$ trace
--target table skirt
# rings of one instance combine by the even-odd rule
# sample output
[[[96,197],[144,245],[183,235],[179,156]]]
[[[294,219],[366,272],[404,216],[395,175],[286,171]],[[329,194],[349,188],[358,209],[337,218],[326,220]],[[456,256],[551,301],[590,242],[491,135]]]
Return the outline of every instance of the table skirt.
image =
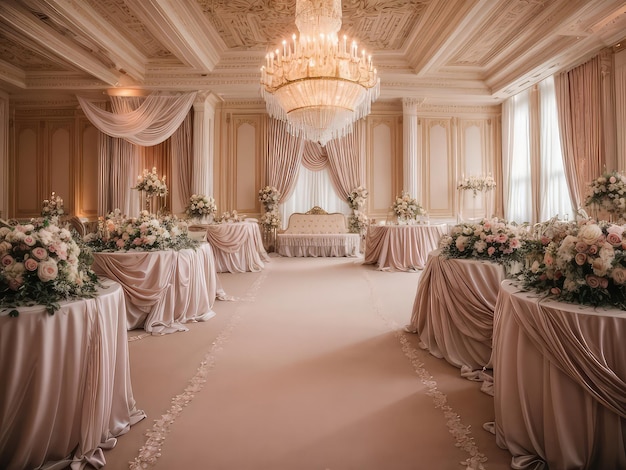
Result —
[[[284,233],[277,235],[276,245],[279,255],[287,257],[353,257],[358,256],[360,248],[360,235],[355,233],[337,234],[290,234]]]
[[[251,222],[238,222],[207,225],[206,230],[206,240],[213,248],[217,273],[228,272],[235,273],[248,272],[259,272],[265,267],[264,263],[270,260],[268,255],[263,245],[263,240],[258,224]]]
[[[515,285],[506,280],[501,287],[495,312],[493,361],[494,383],[495,428],[497,445],[512,452],[512,468],[532,470],[590,469],[626,469],[626,349],[622,343],[626,335],[626,312],[619,310],[605,310],[558,302],[541,300],[538,295],[521,292]]]
[[[492,351],[493,319],[499,288],[506,275],[504,267],[499,264],[481,260],[449,259],[440,256],[440,249],[430,254],[424,271],[419,281],[410,324],[407,329],[420,335],[421,345],[436,357],[443,358],[451,364],[461,369],[468,378],[478,378],[472,371],[479,370],[488,365],[490,360]]]
[[[125,292],[128,329],[142,328],[153,334],[163,334],[187,330],[184,323],[196,321],[205,321],[216,315],[213,309],[215,299],[224,295],[217,277],[213,250],[209,244],[203,242],[197,250],[188,249],[177,251],[126,252],[94,253],[93,269],[99,275],[115,280],[121,284]]]
[[[365,244],[364,264],[376,264],[379,270],[386,271],[409,271],[420,270],[424,268],[429,253],[438,248],[439,240],[447,231],[447,224],[437,225],[370,225],[367,230]]]
[[[120,284],[105,280],[106,289],[100,289],[96,298],[61,303],[61,308],[50,316],[43,307],[19,307],[19,317],[9,317],[6,310],[0,314],[0,468],[7,470],[21,470],[56,464],[62,469],[71,464],[73,469],[102,467],[106,464],[102,450],[115,447],[117,437],[127,432],[131,426],[146,416],[136,408],[132,390],[129,365],[124,295]]]

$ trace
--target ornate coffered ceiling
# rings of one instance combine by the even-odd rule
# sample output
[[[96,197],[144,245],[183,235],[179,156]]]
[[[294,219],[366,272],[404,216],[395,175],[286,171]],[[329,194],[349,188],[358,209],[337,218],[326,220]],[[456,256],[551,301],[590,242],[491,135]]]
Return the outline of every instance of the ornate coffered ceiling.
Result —
[[[181,90],[196,89],[210,91],[227,99],[258,99],[259,68],[266,52],[274,49],[295,32],[295,0],[0,0],[0,88],[17,98],[53,92],[97,92],[116,87]],[[605,47],[612,47],[626,37],[626,1],[606,0],[342,0],[343,33],[358,40],[360,46],[372,54],[381,78],[381,99],[425,98],[428,102],[490,104],[497,103],[551,74],[572,67]]]

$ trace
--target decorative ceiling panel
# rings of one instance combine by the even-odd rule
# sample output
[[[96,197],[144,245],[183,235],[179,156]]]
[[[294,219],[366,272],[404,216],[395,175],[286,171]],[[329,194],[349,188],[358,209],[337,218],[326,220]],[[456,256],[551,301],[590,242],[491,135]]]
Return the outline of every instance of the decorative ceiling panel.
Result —
[[[526,1],[513,1],[501,2],[486,21],[479,27],[475,29],[471,37],[450,60],[448,65],[459,66],[485,67],[512,42],[528,33],[533,20],[538,17],[551,5],[557,3],[557,0],[530,0]]]
[[[265,51],[277,47],[283,39],[289,39],[297,30],[295,23],[295,0],[197,0],[202,10],[220,35],[230,50],[260,50]],[[430,2],[422,0],[343,0],[342,5],[343,26],[340,33],[358,41],[360,45],[371,50],[399,50],[403,48],[407,38],[418,19]]]
[[[18,42],[6,36],[6,30],[0,33],[0,59],[27,72],[39,72],[46,71],[55,72],[68,70],[67,64],[60,64],[58,61],[49,59],[44,55],[28,47],[23,42]]]
[[[104,19],[112,25],[112,28],[116,30],[147,57],[151,59],[172,57],[172,55],[134,14],[122,0],[84,0]]]

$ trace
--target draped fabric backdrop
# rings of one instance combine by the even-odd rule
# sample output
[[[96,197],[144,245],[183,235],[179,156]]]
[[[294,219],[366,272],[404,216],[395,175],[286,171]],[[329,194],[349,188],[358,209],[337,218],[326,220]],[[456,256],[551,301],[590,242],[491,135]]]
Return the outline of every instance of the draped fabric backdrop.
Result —
[[[555,76],[555,83],[561,138],[563,149],[566,176],[571,198],[576,208],[583,207],[588,189],[587,184],[601,174],[605,162],[604,155],[602,97],[602,74],[600,57],[596,56],[589,61],[569,71]]]
[[[357,187],[365,185],[365,122],[361,120],[355,123],[353,132],[344,137],[331,141],[324,147],[316,143],[292,136],[287,130],[284,122],[274,119],[270,119],[268,142],[269,146],[267,170],[267,180],[269,185],[277,188],[281,192],[280,210],[284,226],[292,212],[304,212],[316,204],[329,212],[350,213],[346,200],[350,192]]]
[[[178,189],[179,203],[182,207],[186,207],[192,194],[191,186],[193,169],[193,131],[192,112],[189,112],[181,124],[171,137],[171,148],[172,160],[177,162],[176,179]]]
[[[132,193],[132,189],[141,170],[140,165],[144,164],[145,147],[152,147],[164,142],[174,134],[189,114],[197,92],[172,95],[157,92],[145,97],[128,97],[110,96],[112,113],[102,108],[99,103],[90,101],[82,97],[77,97],[81,107],[92,124],[108,137],[100,139],[99,170],[99,180],[102,184],[99,188],[98,209],[100,214],[105,214],[116,208],[130,216],[137,215],[140,209],[138,196]],[[186,152],[186,138],[183,134],[173,146],[173,151]],[[164,158],[155,158],[156,151],[151,151],[152,167],[156,159],[163,162]],[[182,186],[182,193],[189,193],[188,183]],[[188,120],[187,130],[180,131],[191,133]],[[165,173],[162,165],[160,173]],[[168,185],[172,183],[170,171],[170,179]]]

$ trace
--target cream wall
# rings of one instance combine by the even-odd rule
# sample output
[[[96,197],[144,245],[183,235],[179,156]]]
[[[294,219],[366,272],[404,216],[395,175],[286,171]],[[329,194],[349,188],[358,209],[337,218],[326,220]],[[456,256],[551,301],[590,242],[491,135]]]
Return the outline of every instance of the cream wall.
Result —
[[[98,132],[88,121],[76,105],[21,109],[18,104],[13,110],[9,167],[8,213],[10,217],[25,218],[38,216],[41,202],[53,190],[62,196],[69,213],[91,218],[97,217]],[[499,130],[500,106],[475,108],[426,105],[422,104],[418,110],[417,131],[419,146],[419,194],[414,195],[434,218],[455,219],[459,205],[456,184],[462,174],[492,173],[498,176],[500,151]],[[220,102],[216,107],[213,174],[214,195],[220,213],[234,210],[250,216],[259,216],[261,209],[257,196],[258,190],[266,184],[265,163],[267,143],[266,134],[268,119],[263,102],[259,101]],[[386,219],[395,198],[403,189],[402,103],[398,101],[375,103],[371,115],[366,118],[366,185],[370,193],[367,210],[371,218]],[[176,213],[184,211],[183,201],[177,201],[176,172],[174,167],[168,179]]]

